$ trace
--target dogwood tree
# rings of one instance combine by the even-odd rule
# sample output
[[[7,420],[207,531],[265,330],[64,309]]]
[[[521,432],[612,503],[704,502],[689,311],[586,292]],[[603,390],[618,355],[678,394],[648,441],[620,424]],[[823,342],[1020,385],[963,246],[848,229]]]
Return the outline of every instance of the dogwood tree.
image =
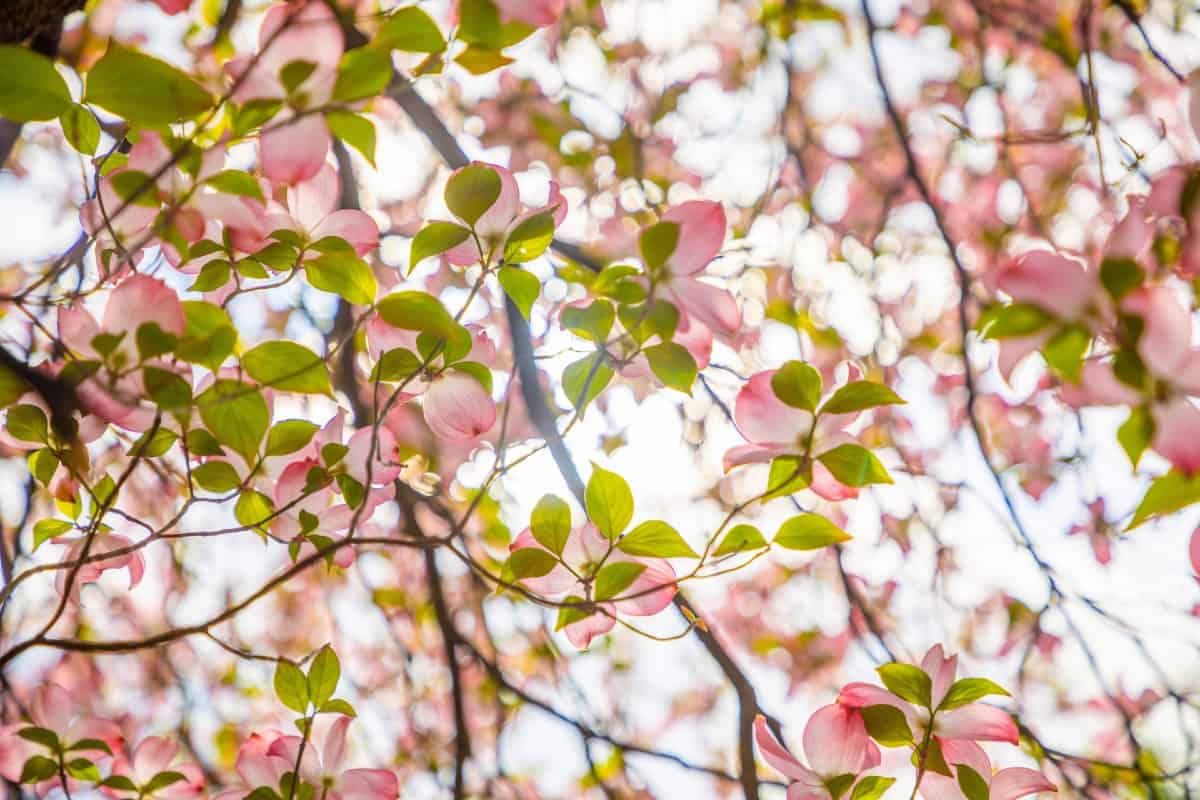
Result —
[[[8,796],[289,800],[590,797],[1002,800],[1053,792],[1090,798],[1190,798],[1200,787],[1200,531],[1200,352],[1191,328],[1200,294],[1200,77],[1200,16],[1179,0],[153,0],[0,3],[0,410],[0,771]]]

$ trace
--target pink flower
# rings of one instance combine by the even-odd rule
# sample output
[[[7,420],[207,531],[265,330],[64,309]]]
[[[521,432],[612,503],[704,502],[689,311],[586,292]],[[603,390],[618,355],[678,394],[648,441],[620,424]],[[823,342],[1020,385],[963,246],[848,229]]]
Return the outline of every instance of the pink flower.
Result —
[[[114,722],[78,713],[81,703],[57,683],[45,683],[37,688],[28,707],[29,721],[0,726],[0,775],[11,781],[19,781],[24,763],[33,755],[47,755],[46,749],[19,736],[19,731],[32,725],[53,731],[66,747],[86,739],[100,740],[113,750],[120,746],[122,739],[119,728]],[[105,755],[104,750],[86,749],[71,751],[76,755],[94,760]],[[59,781],[54,778],[39,786],[39,794],[44,794]]]
[[[1099,292],[1098,273],[1088,270],[1078,261],[1044,250],[1037,250],[1026,253],[1003,269],[995,279],[995,287],[1007,294],[1015,301],[1035,305],[1066,321],[1077,320],[1082,317]]]
[[[1157,377],[1190,395],[1200,395],[1200,349],[1192,348],[1191,337],[1192,331],[1191,314],[1170,289],[1160,285],[1140,289],[1127,295],[1121,302],[1122,310],[1142,318],[1143,329],[1137,343],[1137,351],[1149,370]]]
[[[1200,69],[1192,71],[1189,75],[1187,81],[1188,99],[1188,115],[1192,130],[1197,139],[1200,140]]]
[[[118,371],[127,370],[140,362],[137,344],[137,330],[151,322],[165,333],[177,336],[183,335],[185,324],[183,308],[177,294],[161,280],[136,273],[122,281],[109,295],[103,316],[100,323],[80,305],[58,309],[58,333],[64,344],[79,357],[106,362]],[[154,409],[139,402],[145,394],[140,370],[124,371],[114,378],[107,370],[101,370],[78,386],[80,398],[85,409],[109,422],[130,430],[145,430],[154,420]],[[94,341],[101,334],[119,336],[120,340],[106,358],[95,348]],[[155,359],[156,365],[167,369],[167,362]]]
[[[289,762],[284,756],[271,754],[270,749],[273,743],[283,736],[277,731],[268,731],[264,733],[252,733],[239,748],[235,768],[242,781],[241,786],[228,789],[215,795],[213,800],[241,800],[254,789],[263,786],[278,790],[281,777],[294,768],[294,762]]]
[[[520,22],[537,27],[547,26],[556,23],[562,15],[566,0],[495,0],[503,20]]]
[[[986,784],[988,800],[1011,800],[1035,793],[1057,791],[1055,786],[1040,772],[1029,768],[1013,767],[1002,769],[993,774],[991,763],[983,749],[972,741],[941,741],[943,758],[955,773],[955,778],[928,771],[923,775],[919,793],[927,800],[968,800],[960,784],[964,780],[963,767],[969,768]]]
[[[116,569],[127,569],[129,574],[129,589],[133,588],[139,584],[144,574],[145,568],[144,558],[138,550],[134,552],[88,562],[81,566],[77,572],[71,587],[71,597],[77,601],[83,584],[97,582],[105,571]],[[106,534],[102,536],[96,536],[89,553],[89,559],[129,547],[134,543],[129,538],[116,534]],[[77,561],[82,555],[87,536],[76,537],[55,537],[52,541],[56,544],[69,545],[64,557],[65,562]],[[59,569],[56,576],[56,591],[61,594],[66,589],[67,569]]]
[[[495,403],[485,387],[477,380],[466,373],[451,369],[433,379],[423,397],[422,408],[426,422],[434,434],[440,438],[452,440],[466,440],[475,438],[490,430],[495,422],[497,413]]]
[[[662,221],[676,223],[679,227],[676,249],[667,260],[664,270],[664,286],[669,296],[683,315],[691,316],[716,333],[728,336],[736,334],[741,325],[741,317],[735,298],[726,290],[701,281],[696,278],[718,254],[725,238],[727,222],[721,204],[711,201],[689,201],[669,208],[662,216]]]
[[[1198,580],[1200,580],[1200,526],[1193,533],[1189,542],[1189,555],[1192,568]]]
[[[809,488],[823,498],[834,501],[855,497],[858,491],[839,482],[816,457],[841,445],[858,443],[856,439],[843,430],[858,417],[858,412],[842,414],[823,414],[814,419],[814,413],[787,405],[777,397],[772,386],[772,379],[778,370],[767,370],[754,375],[740,390],[734,405],[734,421],[738,429],[751,443],[726,450],[723,461],[726,471],[743,464],[768,462],[781,456],[807,457],[812,460],[812,483]],[[857,370],[853,369],[851,378],[857,377]]]
[[[325,797],[329,800],[394,800],[398,795],[399,784],[394,772],[382,769],[343,769],[346,752],[346,731],[352,718],[339,715],[325,732],[323,745],[318,745],[316,733],[312,743],[304,751],[300,765],[300,773],[303,779],[317,787],[328,788]],[[289,765],[295,764],[300,752],[301,737],[285,736],[277,739],[269,746],[268,755],[280,757]],[[329,717],[320,717],[314,728]]]
[[[1001,709],[978,702],[973,702],[947,710],[937,710],[954,682],[957,669],[957,656],[946,658],[940,644],[931,648],[922,660],[921,668],[931,679],[931,706],[933,711],[932,733],[942,739],[1005,741],[1016,745],[1019,740],[1018,729],[1011,716]],[[930,710],[912,704],[883,688],[865,683],[850,683],[841,690],[839,702],[852,708],[888,705],[898,709],[904,714],[915,741],[920,741],[930,724]]]
[[[293,183],[313,177],[323,165],[331,143],[329,127],[323,115],[310,111],[326,104],[331,99],[344,46],[342,31],[328,6],[318,0],[303,0],[299,3],[281,3],[270,8],[264,17],[259,34],[260,53],[256,57],[242,56],[230,61],[226,68],[237,83],[233,98],[238,104],[257,99],[285,99],[288,106],[265,127],[260,139],[260,159],[263,171],[273,182]],[[312,71],[289,93],[282,79],[283,68],[298,62],[312,65]]]
[[[1103,498],[1099,498],[1088,505],[1088,518],[1085,523],[1077,524],[1072,527],[1068,534],[1087,534],[1096,562],[1102,565],[1110,564],[1112,553],[1112,545],[1109,533],[1109,524],[1105,519],[1105,503]]]
[[[1200,442],[1195,434],[1200,428],[1200,410],[1188,398],[1177,398],[1169,402],[1153,405],[1152,412],[1154,423],[1154,435],[1151,446],[1161,456],[1186,475],[1191,476],[1200,471]]]
[[[285,213],[280,209],[267,214],[265,227],[269,231],[284,229],[295,231],[307,242],[316,242],[327,237],[337,237],[347,241],[358,255],[363,255],[378,246],[379,230],[373,219],[363,211],[352,209],[337,209],[339,194],[339,181],[337,172],[331,165],[322,163],[314,174],[287,188]],[[316,257],[317,252],[309,252],[305,258]]]
[[[537,207],[523,206],[517,181],[513,173],[502,166],[481,162],[474,162],[457,170],[448,178],[448,183],[465,170],[483,167],[491,170],[497,174],[500,180],[500,191],[495,201],[474,223],[474,230],[486,250],[495,252],[480,252],[472,237],[445,252],[443,256],[448,263],[460,266],[467,266],[479,263],[489,256],[501,252],[509,234],[520,224],[531,217],[547,211],[551,211],[555,227],[561,224],[568,211],[568,205],[556,182],[550,180],[546,204]],[[465,221],[459,220],[464,225],[468,225]]]
[[[674,570],[666,560],[659,558],[637,557],[624,554],[590,522],[573,531],[567,540],[562,555],[562,561],[542,576],[521,579],[520,583],[530,590],[548,598],[567,599],[577,602],[591,599],[595,575],[605,567],[617,563],[639,564],[644,567],[629,586],[617,594],[620,599],[595,602],[599,610],[565,625],[566,635],[573,645],[586,650],[594,637],[609,632],[615,625],[615,617],[619,613],[635,616],[648,616],[656,614],[668,605],[677,590]],[[510,544],[510,551],[514,553],[524,548],[535,548],[551,552],[535,539],[530,529],[526,529]]]
[[[199,767],[194,763],[173,764],[180,748],[177,742],[159,737],[148,737],[139,744],[130,759],[122,751],[113,760],[112,774],[128,777],[140,791],[131,794],[127,791],[105,789],[106,793],[121,798],[132,797],[162,800],[181,800],[201,795],[204,789],[204,776]],[[163,772],[178,772],[183,778],[151,792],[145,792],[143,788]]]
[[[880,750],[868,736],[864,722],[858,711],[836,702],[818,709],[806,724],[803,736],[803,747],[810,766],[806,766],[794,757],[772,734],[764,717],[760,715],[755,719],[754,732],[757,745],[766,762],[793,781],[787,792],[787,800],[838,800],[850,790],[855,781],[844,784],[835,796],[829,787],[833,780],[847,775],[857,777],[881,763]]]

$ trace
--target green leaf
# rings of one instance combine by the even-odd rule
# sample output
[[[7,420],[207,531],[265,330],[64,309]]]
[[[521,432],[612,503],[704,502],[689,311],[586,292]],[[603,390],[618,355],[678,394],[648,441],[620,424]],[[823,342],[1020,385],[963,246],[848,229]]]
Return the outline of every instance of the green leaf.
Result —
[[[1102,284],[1114,300],[1120,300],[1124,295],[1143,284],[1145,276],[1145,272],[1139,264],[1131,258],[1104,258],[1101,264],[1100,279]]]
[[[251,197],[261,202],[265,201],[259,180],[243,170],[227,169],[219,172],[205,179],[204,183],[220,192],[237,196]]]
[[[924,708],[931,708],[932,682],[930,676],[919,667],[909,664],[894,662],[877,667],[877,671],[888,690],[902,699]]]
[[[617,549],[630,555],[641,556],[650,556],[662,558],[699,558],[699,554],[690,546],[676,530],[664,521],[652,520],[640,524],[617,541]]]
[[[563,309],[560,315],[560,320],[567,329],[583,338],[589,339],[599,344],[604,342],[611,331],[616,315],[612,303],[604,300],[596,300],[584,307],[570,306]]]
[[[0,117],[16,123],[51,120],[68,111],[73,106],[69,90],[65,81],[55,68],[51,60],[29,49],[13,45],[0,46],[0,75],[5,76],[0,82]],[[18,14],[18,10],[13,6],[5,13]]]
[[[267,428],[270,414],[265,400],[257,388],[236,380],[222,379],[217,381],[197,398],[200,416],[205,425],[221,444],[227,446],[242,455],[247,464],[254,463],[257,452]]]
[[[150,399],[163,410],[168,412],[183,411],[191,407],[192,399],[192,388],[183,377],[169,370],[149,366],[143,368],[143,384]]]
[[[147,322],[138,327],[135,334],[136,345],[141,359],[148,360],[172,352],[177,344],[177,338],[172,334],[165,331],[155,322]]]
[[[101,131],[99,124],[91,111],[85,107],[79,104],[72,103],[60,116],[60,120],[66,140],[78,152],[84,155],[90,156],[94,155],[99,144]]]
[[[317,425],[306,420],[292,419],[278,422],[269,430],[265,452],[265,456],[278,456],[291,454],[305,447],[311,440],[318,429]]]
[[[193,118],[212,107],[215,100],[203,87],[183,71],[161,60],[111,42],[107,52],[88,72],[84,102],[93,103],[139,126],[161,126]]]
[[[1042,349],[1042,354],[1050,368],[1060,377],[1073,383],[1079,382],[1086,352],[1091,342],[1091,333],[1080,324],[1072,324],[1064,327],[1053,336]]]
[[[43,448],[30,453],[27,461],[29,469],[32,475],[45,486],[48,486],[59,465],[59,460],[49,448]]]
[[[246,372],[255,380],[266,386],[292,392],[329,395],[332,390],[328,371],[322,359],[306,347],[287,340],[277,340],[260,344],[242,356],[242,365]]]
[[[409,350],[402,348],[397,348],[383,353],[372,375],[372,380],[377,379],[381,381],[390,382],[406,380],[421,369],[421,360]]]
[[[1149,446],[1153,438],[1155,429],[1155,423],[1149,406],[1143,405],[1131,409],[1129,417],[1118,429],[1116,436],[1119,443],[1129,459],[1133,468],[1137,468],[1141,456]]]
[[[626,480],[619,475],[603,468],[593,462],[593,470],[585,491],[585,504],[588,517],[607,538],[614,539],[626,529],[632,517],[634,507],[632,494]]]
[[[822,516],[812,513],[803,513],[784,522],[775,536],[774,543],[788,549],[801,551],[818,549],[849,540],[853,537]]]
[[[1047,312],[1037,306],[1023,303],[1013,303],[993,310],[988,314],[983,332],[984,337],[995,339],[1017,338],[1027,336],[1039,331],[1051,323],[1054,318]]]
[[[151,434],[149,430],[137,439],[125,453],[130,456],[140,453],[142,457],[151,458],[156,458],[164,455],[178,439],[178,434],[167,428],[160,427]]]
[[[318,653],[310,666],[307,678],[308,686],[308,694],[314,706],[320,707],[325,704],[333,695],[340,677],[340,661],[332,648],[326,645]]]
[[[989,784],[976,770],[966,764],[957,764],[956,768],[958,785],[967,800],[989,800]]]
[[[0,364],[0,408],[6,407],[16,402],[30,388],[24,379],[14,371]]]
[[[840,414],[860,411],[884,405],[905,404],[904,400],[897,395],[886,385],[869,381],[852,381],[839,388],[823,405],[820,410],[821,413]]]
[[[64,766],[68,776],[79,780],[90,782],[98,782],[102,779],[98,769],[89,759],[83,758],[78,758],[67,762]]]
[[[862,708],[861,713],[868,732],[872,739],[886,747],[899,747],[913,744],[913,736],[903,712],[891,705],[878,705]]]
[[[185,442],[189,453],[194,456],[224,456],[225,452],[215,438],[207,431],[201,428],[196,428],[186,433]]]
[[[518,224],[509,234],[505,243],[503,259],[506,263],[513,264],[525,263],[540,256],[546,251],[553,239],[555,227],[553,210],[545,210],[528,217]]]
[[[363,47],[350,50],[343,55],[339,67],[333,94],[333,100],[343,102],[352,102],[377,96],[386,90],[392,78],[393,70],[390,52],[369,47]]]
[[[377,135],[374,123],[362,115],[342,110],[334,110],[326,113],[325,117],[330,129],[334,136],[356,149],[371,165],[375,167],[375,159]]]
[[[216,305],[202,301],[184,301],[183,305],[186,323],[184,336],[180,340],[175,350],[175,355],[188,362],[202,364],[215,372],[232,352],[237,341],[237,332],[225,311]]]
[[[771,378],[771,386],[777,398],[789,406],[815,412],[822,390],[822,380],[819,372],[809,364],[793,360],[784,364]]]
[[[91,738],[85,738],[77,741],[71,744],[64,749],[68,752],[75,751],[96,751],[103,752],[109,755],[113,755],[111,748],[107,743],[99,739]]]
[[[1136,510],[1127,530],[1131,530],[1151,519],[1180,510],[1200,500],[1200,474],[1189,477],[1174,469],[1153,481]]]
[[[868,775],[861,778],[853,789],[850,800],[879,800],[883,795],[895,782],[895,778],[876,775]]]
[[[169,770],[158,773],[152,777],[142,788],[144,795],[149,797],[153,793],[179,782],[186,780],[186,776],[182,773],[177,771]]]
[[[465,241],[470,237],[470,229],[452,222],[435,221],[430,223],[420,230],[413,240],[410,252],[410,272],[427,258],[444,253]]]
[[[547,494],[540,498],[531,513],[530,528],[534,539],[556,555],[561,555],[571,532],[571,512],[566,502],[556,496]]]
[[[448,208],[454,215],[468,225],[473,227],[480,217],[491,208],[499,197],[501,189],[501,180],[497,170],[481,164],[471,164],[458,171],[449,178],[445,189],[444,198]]]
[[[317,66],[315,62],[297,59],[289,62],[279,69],[279,78],[284,88],[289,95],[295,92],[313,73]]]
[[[53,777],[58,773],[58,766],[55,761],[45,756],[37,755],[30,757],[24,764],[18,781],[23,784],[35,784]]]
[[[7,431],[13,438],[23,441],[44,443],[48,441],[49,430],[46,415],[39,407],[27,404],[20,404],[9,409],[5,425]]]
[[[759,549],[767,546],[767,542],[758,528],[748,524],[741,524],[734,527],[724,536],[714,553],[714,557],[719,557],[739,552]]]
[[[615,598],[630,587],[646,569],[646,564],[635,562],[615,562],[603,566],[596,575],[594,597],[596,601],[603,601]]]
[[[504,266],[497,273],[498,279],[507,296],[511,299],[526,320],[530,319],[531,309],[541,290],[541,283],[533,274],[523,269],[508,266]]]
[[[232,273],[232,266],[229,261],[222,259],[216,259],[205,263],[193,284],[189,287],[189,291],[202,292],[212,291],[223,287],[229,280]]]
[[[574,408],[581,414],[586,408],[607,386],[614,376],[614,371],[607,363],[604,351],[598,351],[594,354],[583,358],[569,365],[563,372],[563,390]]]
[[[102,780],[99,785],[105,787],[127,792],[137,793],[137,787],[129,777],[122,775],[112,775]]]
[[[471,337],[469,331],[455,321],[440,301],[427,293],[418,291],[404,291],[390,294],[378,303],[377,310],[381,318],[394,327],[426,333],[438,340],[445,340],[446,361],[453,361],[466,355],[471,350]]]
[[[834,476],[837,480],[847,486],[856,487],[872,484],[890,484],[893,480],[872,452],[861,446],[853,444],[845,444],[821,454],[818,459]]]
[[[279,700],[288,708],[302,714],[307,711],[309,699],[308,681],[303,672],[292,662],[280,659],[277,664],[274,676],[274,689]]]
[[[960,707],[992,695],[1011,696],[1007,690],[987,678],[963,678],[954,682],[937,708],[943,711]]]
[[[640,251],[644,262],[650,271],[656,271],[664,267],[666,263],[677,247],[680,229],[679,223],[669,222],[660,222],[646,228],[640,235],[639,242]]]
[[[471,45],[456,56],[453,60],[473,75],[482,75],[511,64],[515,60],[505,55],[497,50]]]
[[[51,519],[42,519],[35,523],[32,530],[33,540],[33,550],[36,550],[44,542],[56,536],[58,536],[68,531],[73,527],[71,523],[63,520]]]
[[[559,609],[554,630],[557,631],[575,622],[585,619],[593,614],[593,610],[585,606],[564,606]],[[572,595],[564,599],[563,603],[580,603],[584,602],[584,598]]]
[[[505,571],[511,574],[514,580],[542,577],[550,572],[559,563],[555,557],[541,548],[533,547],[524,547],[513,551],[508,560]]]
[[[377,289],[375,277],[369,265],[352,250],[327,252],[304,262],[304,267],[307,279],[312,286],[318,289],[335,293],[353,304],[368,305],[374,301]]]
[[[681,345],[674,342],[666,342],[645,348],[644,353],[653,372],[667,387],[690,395],[698,372],[697,364],[689,351]]]
[[[348,701],[338,698],[333,698],[322,704],[319,709],[320,713],[334,713],[356,718],[357,713],[353,707]]]
[[[35,726],[29,726],[18,730],[16,735],[25,740],[40,745],[52,751],[57,750],[60,746],[60,742],[56,733],[52,730],[46,728]]]
[[[220,494],[230,491],[241,485],[242,479],[227,461],[216,460],[206,462],[192,469],[193,480],[207,491]]]
[[[397,10],[386,19],[375,38],[375,46],[405,51],[434,54],[443,52],[446,48],[446,41],[434,20],[424,11],[414,6],[409,6]]]
[[[832,800],[840,800],[846,792],[854,783],[857,776],[852,773],[846,773],[828,778],[823,781],[824,785]]]
[[[811,465],[804,459],[794,456],[781,456],[772,460],[769,471],[766,494],[763,501],[789,495],[808,487],[812,481],[812,474]]]
[[[274,511],[272,501],[265,495],[255,490],[243,490],[239,496],[235,508],[235,517],[240,524],[249,528],[261,528],[272,515]]]

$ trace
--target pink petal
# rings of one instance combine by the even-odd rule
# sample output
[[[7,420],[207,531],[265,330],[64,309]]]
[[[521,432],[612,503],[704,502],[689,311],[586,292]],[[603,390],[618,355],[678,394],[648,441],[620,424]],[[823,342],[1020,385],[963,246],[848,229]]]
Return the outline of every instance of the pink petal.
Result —
[[[1112,230],[1105,245],[1104,254],[1106,258],[1126,258],[1139,259],[1146,253],[1156,233],[1156,226],[1147,213],[1147,203],[1145,197],[1129,196],[1129,211]]]
[[[753,463],[763,463],[768,462],[779,456],[792,452],[792,448],[788,446],[747,444],[734,447],[726,451],[723,457],[723,467],[726,472],[737,466]]]
[[[992,778],[990,785],[989,800],[1013,800],[1020,797],[1041,792],[1057,792],[1056,787],[1041,773],[1033,769],[1017,767],[1010,767],[998,771]]]
[[[166,770],[175,758],[179,750],[179,744],[163,737],[148,737],[141,742],[135,750],[132,757],[133,775],[135,782],[139,785],[146,782],[159,773]]]
[[[812,482],[808,488],[822,498],[832,502],[836,502],[857,497],[859,492],[857,488],[848,486],[838,481],[828,469],[820,462],[813,462],[813,475]]]
[[[656,614],[669,605],[677,591],[675,571],[667,561],[657,558],[642,558],[628,557],[615,553],[609,559],[610,563],[622,561],[644,564],[646,568],[621,595],[639,595],[618,601],[613,604],[619,612],[633,616],[648,616]]]
[[[771,384],[775,369],[756,373],[740,390],[734,404],[734,421],[742,435],[751,442],[760,445],[779,445],[798,448],[810,432],[813,424],[813,417],[810,412],[788,406],[777,398]]]
[[[503,20],[521,22],[538,27],[551,25],[558,21],[564,9],[566,0],[495,0]]]
[[[423,399],[423,411],[426,422],[435,436],[451,440],[469,440],[487,432],[494,425],[496,417],[496,407],[489,393],[479,382],[469,375],[451,370],[443,374],[432,382]]]
[[[727,223],[723,207],[715,201],[698,200],[686,202],[669,208],[662,216],[663,222],[672,222],[679,225],[679,234],[675,250],[667,262],[674,276],[693,275],[701,271],[716,257],[725,239]]]
[[[1189,76],[1187,81],[1188,95],[1188,115],[1193,133],[1198,140],[1200,140],[1200,71],[1194,70]]]
[[[327,732],[322,751],[322,764],[325,772],[331,774],[340,772],[345,755],[347,730],[352,718],[344,715],[338,715],[336,719]]]
[[[38,725],[61,734],[67,732],[71,719],[74,715],[74,702],[66,689],[56,683],[48,683],[38,689],[34,695],[30,712],[31,719]]]
[[[319,114],[308,114],[302,117],[282,122],[276,121],[271,129],[264,132],[260,138],[259,155],[263,173],[275,183],[292,184],[312,178],[321,171],[331,144],[329,129],[324,117]],[[336,203],[336,194],[328,200]]]
[[[1164,378],[1171,379],[1176,370],[1183,364],[1190,351],[1191,343],[1191,317],[1189,311],[1183,306],[1170,289],[1163,286],[1155,286],[1137,290],[1124,298],[1121,305],[1123,310],[1141,317],[1145,326],[1137,346],[1138,351],[1151,371]]]
[[[936,644],[927,651],[921,663],[921,669],[931,677],[932,685],[932,704],[935,709],[941,702],[949,688],[954,681],[957,669],[957,656],[946,657],[941,644]]]
[[[1014,745],[1019,743],[1019,735],[1017,727],[1011,716],[1001,709],[980,703],[974,703],[937,714],[934,723],[936,733],[943,738],[952,739],[965,739],[975,741],[1007,741]]]
[[[101,333],[101,329],[95,319],[85,309],[81,304],[77,303],[70,306],[59,306],[57,318],[59,335],[65,345],[76,354],[83,355],[89,355],[93,354],[92,340]]]
[[[1193,533],[1190,539],[1189,548],[1189,554],[1193,570],[1200,578],[1200,526]]]
[[[1061,318],[1070,320],[1077,319],[1091,302],[1097,291],[1096,275],[1087,271],[1078,261],[1043,250],[1037,250],[1025,254],[999,274],[996,280],[996,287],[1017,301],[1039,306]]]
[[[591,640],[596,636],[608,633],[615,625],[615,619],[607,614],[596,612],[581,620],[568,624],[564,629],[569,641],[578,649],[585,650],[589,648]]]
[[[725,289],[692,278],[680,276],[672,278],[668,286],[681,312],[710,328],[713,332],[729,336],[736,334],[741,326],[741,316],[735,298]]]
[[[578,586],[578,579],[560,563],[554,566],[547,574],[537,577],[525,578],[520,581],[522,585],[534,592],[545,597],[560,597],[566,594]],[[517,536],[510,546],[510,552],[514,552],[520,549],[532,547],[546,550],[533,536],[531,530],[527,528]]]
[[[337,784],[337,793],[344,800],[393,800],[398,796],[399,786],[396,775],[389,770],[379,769],[351,769],[342,773]]]
[[[378,245],[379,237],[378,227],[372,218],[364,212],[351,209],[341,209],[333,212],[324,218],[312,231],[312,238],[318,240],[327,236],[338,236],[351,244],[359,255],[363,255],[372,250]]]
[[[846,774],[860,774],[871,759],[871,751],[874,745],[868,736],[864,722],[858,710],[839,703],[833,703],[817,710],[807,722],[803,736],[804,752],[813,771],[826,778]]]
[[[336,69],[343,53],[344,41],[341,28],[327,5],[319,0],[309,0],[301,3],[279,3],[269,9],[260,28],[259,47],[265,49],[262,59],[277,68],[294,61],[306,61],[321,67]]]
[[[1092,405],[1102,406],[1123,405],[1137,405],[1142,399],[1140,393],[1118,380],[1109,361],[1090,360],[1084,363],[1079,384],[1064,384],[1060,389],[1060,398],[1068,405],[1075,408]]]
[[[132,339],[141,325],[151,322],[157,323],[163,331],[176,335],[182,335],[185,325],[182,305],[176,292],[160,280],[145,275],[135,274],[122,281],[109,295],[102,323],[103,331],[112,333],[127,331],[126,343],[133,345]]]
[[[763,716],[759,715],[755,720],[754,727],[755,741],[765,761],[782,774],[791,779],[808,783],[820,783],[820,777],[799,762],[775,737]]]
[[[1200,427],[1200,410],[1188,400],[1181,398],[1165,404],[1155,406],[1151,412],[1155,421],[1155,429],[1152,448],[1175,467],[1190,476],[1200,470],[1200,438],[1196,434]]]
[[[986,781],[991,777],[992,771],[991,763],[985,751],[976,742],[965,740],[947,740],[939,740],[944,760],[950,765],[966,765],[976,772]]]
[[[324,154],[322,154],[322,161],[315,174],[288,188],[286,195],[288,212],[304,231],[309,233],[313,239],[321,238],[314,231],[337,206],[340,188],[338,174],[333,166],[324,161]]]
[[[964,795],[955,779],[932,772],[926,772],[922,778],[920,786],[920,795],[927,800],[966,800]]]

